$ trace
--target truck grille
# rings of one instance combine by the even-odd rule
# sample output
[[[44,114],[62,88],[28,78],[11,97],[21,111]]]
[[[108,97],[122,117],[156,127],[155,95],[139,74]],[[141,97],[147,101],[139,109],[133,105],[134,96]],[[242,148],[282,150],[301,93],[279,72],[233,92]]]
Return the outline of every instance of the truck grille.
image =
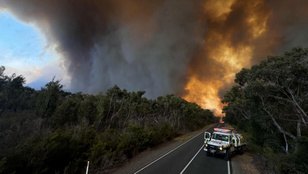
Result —
[[[216,150],[220,148],[218,146],[210,145],[207,147],[210,149],[216,149]]]

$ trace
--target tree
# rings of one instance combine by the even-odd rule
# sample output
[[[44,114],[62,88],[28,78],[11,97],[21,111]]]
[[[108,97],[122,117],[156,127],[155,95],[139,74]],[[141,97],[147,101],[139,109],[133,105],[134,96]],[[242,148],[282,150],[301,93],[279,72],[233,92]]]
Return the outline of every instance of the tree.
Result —
[[[22,76],[16,76],[16,74],[14,74],[10,77],[6,76],[3,76],[3,71],[6,70],[2,67],[0,71],[1,81],[1,95],[0,93],[1,97],[0,102],[2,107],[1,108],[0,116],[3,114],[6,109],[11,108],[16,112],[17,108],[18,107],[20,103],[20,99],[22,94],[24,90],[23,84],[25,83],[25,78]]]
[[[79,109],[82,98],[77,97],[73,95],[74,96],[70,96],[65,99],[64,100],[56,109],[55,112],[52,117],[53,125],[57,127],[63,126],[63,125],[67,124],[71,125],[72,124],[76,124],[78,120],[78,109]]]
[[[78,110],[78,117],[81,118],[85,118],[90,122],[88,123],[93,124],[97,115],[97,97],[93,95],[85,95],[84,98],[85,99],[81,101],[80,106]]]
[[[5,67],[4,66],[0,66],[0,88],[1,90],[1,86],[4,85],[7,78],[8,77],[4,75]]]
[[[290,138],[294,144],[293,149],[297,147],[296,143],[297,143],[296,139],[302,135],[302,131],[303,125],[307,130],[307,125],[308,119],[307,115],[308,107],[308,95],[307,91],[308,87],[308,49],[295,48],[281,56],[270,56],[259,64],[252,67],[249,69],[244,69],[236,75],[235,82],[239,84],[226,93],[223,102],[229,105],[223,109],[228,117],[231,113],[239,115],[235,117],[239,120],[248,120],[250,124],[255,123],[264,130],[270,129],[273,132],[277,132],[281,133],[284,143],[284,150],[287,154],[290,148],[289,144]]]
[[[34,89],[30,87],[25,86],[24,88],[23,86],[23,91],[20,97],[20,102],[19,106],[20,108],[18,109],[23,110],[33,110],[35,108],[35,104],[37,96],[37,91]]]
[[[38,92],[38,97],[37,99],[36,106],[35,110],[37,115],[43,118],[48,118],[52,116],[56,109],[60,104],[61,103],[61,99],[66,98],[64,97],[70,93],[67,93],[62,90],[63,86],[63,85],[60,84],[60,80],[58,80],[54,81],[54,77],[51,82],[47,83],[44,88],[40,88],[42,89]]]

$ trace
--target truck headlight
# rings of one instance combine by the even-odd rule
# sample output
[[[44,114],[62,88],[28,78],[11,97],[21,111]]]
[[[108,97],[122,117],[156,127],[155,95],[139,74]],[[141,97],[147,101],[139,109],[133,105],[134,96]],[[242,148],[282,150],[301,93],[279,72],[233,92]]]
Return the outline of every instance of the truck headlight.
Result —
[[[220,148],[221,152],[223,150],[223,146],[220,146],[219,150]]]
[[[205,146],[208,147],[208,144],[206,142]]]

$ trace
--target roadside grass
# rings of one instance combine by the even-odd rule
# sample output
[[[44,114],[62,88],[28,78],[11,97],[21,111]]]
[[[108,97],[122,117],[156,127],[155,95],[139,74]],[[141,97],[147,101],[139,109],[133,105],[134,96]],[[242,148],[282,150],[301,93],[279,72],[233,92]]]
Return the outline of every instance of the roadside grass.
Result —
[[[308,141],[304,138],[300,139],[301,142],[297,150],[290,151],[288,154],[281,152],[281,150],[276,149],[269,144],[265,144],[261,146],[253,142],[257,139],[253,135],[252,131],[247,127],[241,127],[241,125],[231,125],[238,133],[242,134],[246,141],[247,145],[245,151],[249,153],[253,156],[254,162],[261,174],[262,173],[294,173],[301,174],[308,173],[308,166],[306,165],[308,162],[307,158],[302,156],[307,154],[308,150],[307,143],[308,145]]]

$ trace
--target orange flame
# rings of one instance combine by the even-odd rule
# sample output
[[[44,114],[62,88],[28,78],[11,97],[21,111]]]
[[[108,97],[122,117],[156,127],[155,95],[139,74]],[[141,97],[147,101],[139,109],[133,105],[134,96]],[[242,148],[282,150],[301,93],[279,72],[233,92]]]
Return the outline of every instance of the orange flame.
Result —
[[[206,108],[213,110],[214,114],[217,116],[221,116],[222,109],[221,111],[221,109],[223,105],[222,104],[217,96],[219,91],[218,90],[221,86],[220,87],[221,83],[219,81],[211,82],[203,82],[199,80],[195,77],[191,77],[185,89],[189,94],[185,96],[184,97],[185,100],[199,104],[201,107]]]
[[[223,89],[225,89],[233,83],[235,73],[239,72],[242,68],[250,65],[254,49],[253,42],[263,35],[266,31],[267,17],[260,13],[259,16],[260,5],[262,5],[262,1],[256,1],[256,3],[251,3],[248,8],[251,8],[246,13],[245,21],[243,21],[245,27],[246,36],[244,41],[236,45],[233,44],[233,34],[238,33],[236,26],[228,26],[231,21],[226,21],[229,15],[232,13],[234,6],[241,4],[234,0],[230,0],[225,3],[215,0],[210,0],[205,3],[204,9],[206,16],[210,16],[208,20],[208,25],[209,29],[204,42],[205,43],[204,54],[207,61],[197,61],[203,63],[205,68],[209,66],[210,62],[215,62],[215,71],[210,73],[214,76],[205,78],[202,75],[210,76],[207,74],[202,74],[193,68],[191,70],[185,89],[187,93],[183,98],[190,102],[194,102],[200,105],[201,107],[209,109],[213,111],[215,116],[224,116],[222,113],[222,109],[223,105],[219,96],[219,92]],[[221,30],[222,27],[226,27],[225,29]],[[199,57],[196,59],[203,59]]]

